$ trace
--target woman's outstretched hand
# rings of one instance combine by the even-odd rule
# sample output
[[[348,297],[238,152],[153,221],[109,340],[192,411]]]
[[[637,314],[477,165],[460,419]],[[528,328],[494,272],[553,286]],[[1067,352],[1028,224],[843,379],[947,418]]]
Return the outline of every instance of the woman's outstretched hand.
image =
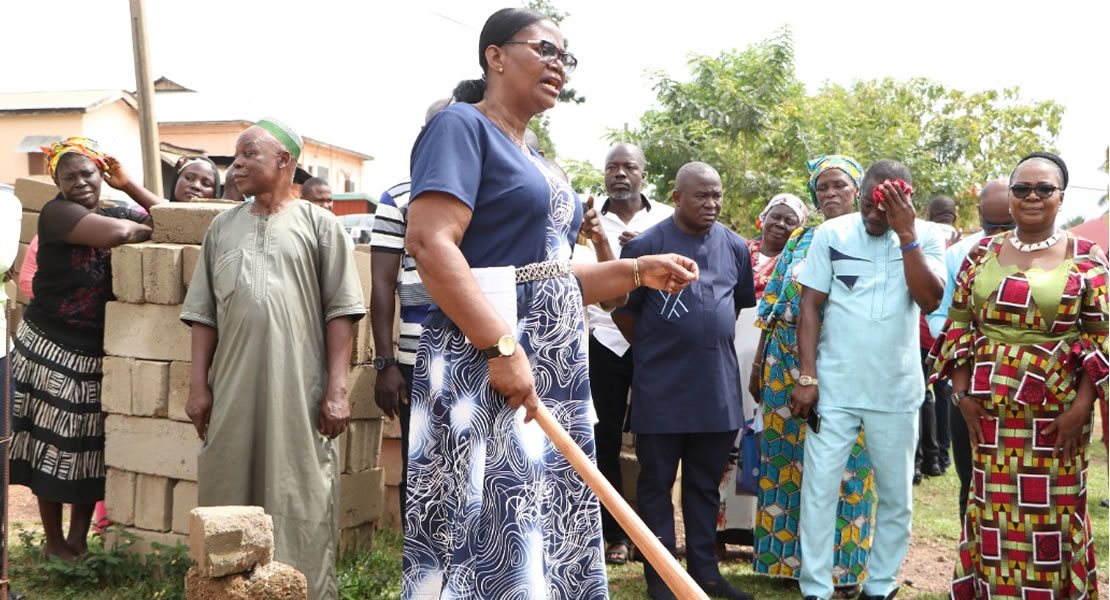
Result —
[[[699,279],[699,270],[696,262],[689,258],[673,253],[671,254],[641,256],[637,259],[641,284],[647,287],[671,293],[678,293],[687,287],[690,282]]]

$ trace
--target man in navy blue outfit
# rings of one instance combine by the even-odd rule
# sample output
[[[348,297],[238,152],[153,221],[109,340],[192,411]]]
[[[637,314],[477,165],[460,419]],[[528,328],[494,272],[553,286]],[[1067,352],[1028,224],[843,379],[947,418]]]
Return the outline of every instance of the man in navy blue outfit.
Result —
[[[684,165],[675,177],[674,216],[648,229],[625,245],[620,257],[631,258],[649,254],[674,252],[696,260],[701,277],[677,295],[641,288],[631,293],[627,304],[613,313],[614,321],[633,347],[634,369],[631,403],[631,431],[637,434],[637,455],[641,469],[637,486],[637,503],[643,520],[673,553],[675,549],[674,511],[670,494],[680,462],[682,466],[682,497],[688,571],[707,593],[716,597],[750,600],[751,596],[730,586],[719,573],[715,545],[720,481],[742,420],[739,370],[733,344],[736,318],[741,309],[756,306],[750,258],[744,239],[716,221],[722,205],[722,185],[718,173],[706,163],[694,162]],[[653,600],[674,598],[655,570],[645,563],[648,591]]]

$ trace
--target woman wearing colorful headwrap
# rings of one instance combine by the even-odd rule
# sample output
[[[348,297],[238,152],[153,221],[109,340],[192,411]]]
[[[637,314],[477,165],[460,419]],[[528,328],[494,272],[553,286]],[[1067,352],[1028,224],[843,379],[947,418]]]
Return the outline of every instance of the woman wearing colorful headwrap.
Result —
[[[218,168],[212,160],[205,156],[182,156],[175,165],[175,176],[173,184],[173,192],[171,200],[177,202],[188,202],[201,201],[220,197],[220,178]]]
[[[802,560],[798,532],[801,481],[803,466],[805,423],[791,416],[789,403],[791,390],[798,375],[796,324],[800,291],[796,278],[801,271],[816,225],[797,230],[786,245],[766,285],[760,306],[757,326],[763,330],[748,390],[760,396],[763,409],[763,427],[760,445],[761,457],[757,515],[754,536],[754,568],[756,572],[798,579]],[[834,567],[834,580],[839,596],[853,594],[865,577],[870,548],[873,493],[869,458],[862,447],[862,432],[846,467],[838,513]],[[853,211],[858,198],[862,167],[851,158],[839,155],[823,155],[808,162],[808,187],[812,201],[827,220]]]
[[[808,209],[800,199],[793,195],[784,193],[774,196],[759,215],[757,223],[762,238],[747,240],[751,261],[756,299],[761,298],[779,256],[791,235],[808,218]],[[755,506],[755,497],[737,485],[738,465],[741,461],[741,446],[743,437],[761,429],[755,422],[755,415],[760,397],[748,390],[743,393],[742,401],[745,424],[738,436],[723,477],[720,490],[721,502],[717,525],[719,542],[741,543],[737,532],[750,530]],[[759,344],[760,332],[751,325],[759,319],[756,311],[750,310],[740,316],[736,325],[735,348],[742,375],[754,361]]]
[[[37,498],[46,538],[46,553],[70,561],[87,551],[86,539],[95,503],[103,498],[105,477],[103,416],[100,397],[105,305],[111,298],[111,247],[150,239],[152,224],[148,214],[122,207],[104,208],[99,205],[102,180],[123,191],[146,209],[164,201],[132,181],[116,159],[103,153],[92,139],[73,137],[43,149],[47,154],[49,171],[60,193],[43,207],[39,219],[38,269],[32,283],[34,295],[18,328],[12,370],[15,388],[10,482],[30,487]],[[62,533],[62,504],[73,504],[68,535]]]

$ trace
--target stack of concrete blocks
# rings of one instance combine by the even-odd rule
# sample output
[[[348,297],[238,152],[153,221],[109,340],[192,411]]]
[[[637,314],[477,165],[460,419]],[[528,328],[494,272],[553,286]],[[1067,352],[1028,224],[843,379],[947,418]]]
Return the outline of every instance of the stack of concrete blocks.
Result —
[[[307,600],[307,582],[305,576],[290,565],[273,561],[274,549],[273,520],[260,507],[240,506],[194,508],[190,513],[190,556],[194,563],[186,575],[186,600]]]
[[[395,529],[400,530],[403,522],[400,507],[399,486],[403,484],[401,480],[402,466],[401,435],[400,418],[386,419],[384,425],[381,452],[381,464],[384,469],[385,497],[385,509],[381,521],[381,525]]]
[[[30,242],[38,231],[39,214],[43,206],[58,194],[58,189],[48,177],[36,177],[34,178],[21,178],[16,181],[15,194],[22,204],[22,220],[17,257],[13,265],[13,275],[20,270]],[[29,299],[18,291],[15,277],[5,284],[7,295],[11,299],[12,315],[11,330],[14,336]]]
[[[191,329],[179,320],[181,305],[200,254],[200,244],[211,220],[231,205],[223,203],[172,203],[153,207],[154,232],[151,242],[121,246],[112,251],[114,301],[107,304],[102,402],[106,413],[106,504],[110,520],[144,539],[135,550],[148,554],[151,542],[173,545],[189,532],[190,511],[197,506],[197,452],[201,443],[186,411],[191,366]],[[342,464],[340,514],[341,552],[366,547],[372,542],[374,528],[383,508],[384,471],[379,465],[382,417],[373,399],[374,378],[368,318],[363,318],[357,328],[348,381],[352,418],[348,431],[338,439]],[[368,252],[358,252],[356,262],[368,304],[370,280]]]

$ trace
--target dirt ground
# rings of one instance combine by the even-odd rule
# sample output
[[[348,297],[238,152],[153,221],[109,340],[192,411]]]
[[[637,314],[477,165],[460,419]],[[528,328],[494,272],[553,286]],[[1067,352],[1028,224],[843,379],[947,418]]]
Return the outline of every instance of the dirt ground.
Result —
[[[13,523],[21,522],[26,523],[39,521],[39,514],[37,502],[30,489],[24,486],[14,485],[9,487],[10,498],[9,511],[9,523]]]

